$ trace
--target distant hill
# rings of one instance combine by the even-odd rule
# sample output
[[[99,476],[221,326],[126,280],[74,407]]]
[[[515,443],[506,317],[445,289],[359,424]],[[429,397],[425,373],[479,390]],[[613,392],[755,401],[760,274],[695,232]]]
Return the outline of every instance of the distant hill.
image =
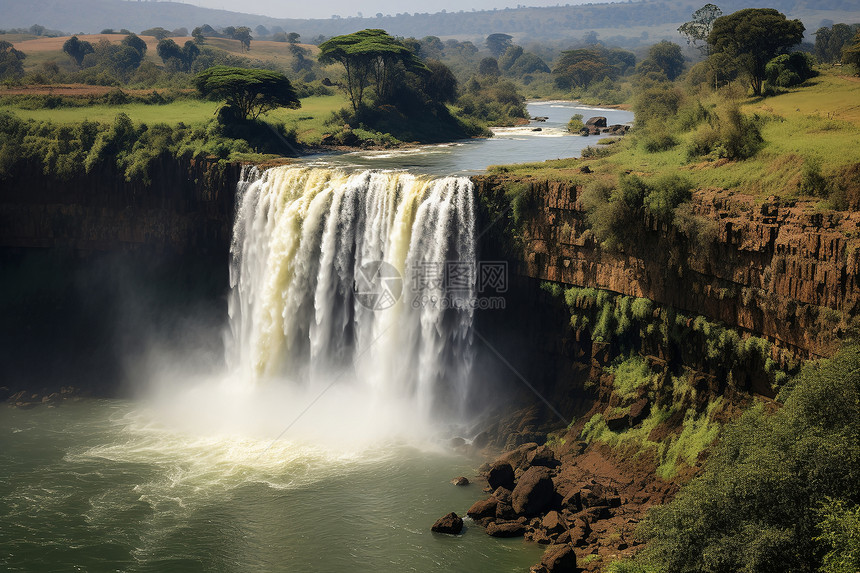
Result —
[[[511,33],[519,40],[555,40],[581,36],[587,30],[602,30],[602,35],[637,36],[648,28],[656,28],[668,33],[690,17],[691,13],[702,6],[707,0],[643,0],[613,3],[428,14],[405,14],[375,18],[337,18],[321,20],[279,19],[265,16],[211,9],[173,2],[110,0],[0,0],[0,28],[28,27],[37,24],[70,33],[95,33],[107,28],[137,31],[157,26],[171,29],[209,24],[214,27],[231,26],[280,26],[286,31],[299,32],[306,41],[319,35],[332,36],[370,27],[383,28],[395,35],[421,37],[429,35],[474,38],[497,32]],[[803,19],[810,34],[825,21],[860,21],[860,7],[855,0],[730,0],[717,3],[726,14],[741,8],[765,5],[779,9],[791,17]],[[645,34],[642,39],[659,40],[659,34]]]

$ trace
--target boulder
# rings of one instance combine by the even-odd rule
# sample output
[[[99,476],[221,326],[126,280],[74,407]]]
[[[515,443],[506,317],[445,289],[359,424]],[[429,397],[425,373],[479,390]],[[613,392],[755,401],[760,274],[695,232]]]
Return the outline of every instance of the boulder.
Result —
[[[437,520],[431,528],[431,531],[439,533],[452,534],[458,534],[462,531],[463,525],[463,520],[456,513],[452,512]]]
[[[560,463],[556,458],[554,453],[548,446],[544,445],[538,447],[527,454],[526,460],[529,467],[538,466],[554,468],[560,465]]]
[[[518,521],[497,521],[489,524],[486,530],[487,534],[494,537],[515,537],[523,535],[525,531],[525,525]]]
[[[515,520],[518,515],[510,503],[499,501],[496,507],[496,512],[495,517],[500,520]]]
[[[650,405],[647,398],[642,398],[633,404],[630,409],[629,416],[631,426],[635,426],[642,422],[650,414]]]
[[[582,506],[580,499],[580,491],[573,491],[569,493],[562,499],[561,506],[562,509],[568,509],[574,512],[581,510]]]
[[[511,490],[503,487],[500,487],[493,491],[492,496],[497,500],[502,503],[510,503],[511,499]]]
[[[607,121],[606,117],[600,116],[590,117],[584,124],[587,127],[603,128],[607,127]]]
[[[550,504],[554,491],[553,483],[548,468],[537,466],[530,468],[523,474],[512,493],[511,502],[514,509],[518,514],[530,516],[540,513]]]
[[[509,463],[501,461],[496,461],[491,466],[487,474],[487,479],[489,486],[493,489],[500,487],[504,487],[508,489],[514,489],[514,472],[513,467]]]
[[[463,446],[467,443],[466,442],[462,437],[455,437],[450,440],[450,447],[455,449]]]
[[[497,498],[492,497],[485,500],[475,502],[467,511],[467,515],[473,519],[477,520],[496,516],[496,509],[498,502]]]
[[[497,461],[510,464],[513,469],[527,469],[526,465],[528,456],[530,452],[538,448],[538,444],[535,442],[527,442],[504,454]],[[508,489],[513,489],[512,487]]]
[[[574,573],[578,571],[576,560],[576,556],[572,547],[568,544],[557,544],[548,546],[541,560],[540,565],[546,573]]]
[[[557,511],[550,511],[541,519],[541,525],[543,529],[550,533],[559,533],[565,529],[565,526],[561,517]]]
[[[454,485],[459,486],[464,486],[469,485],[469,481],[466,477],[462,476],[455,478],[450,482]]]

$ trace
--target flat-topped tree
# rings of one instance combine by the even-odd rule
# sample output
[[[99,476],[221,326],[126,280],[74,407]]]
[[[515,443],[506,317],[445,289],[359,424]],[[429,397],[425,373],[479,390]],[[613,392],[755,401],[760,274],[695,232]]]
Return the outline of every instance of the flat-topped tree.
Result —
[[[712,54],[724,54],[734,59],[749,76],[754,95],[761,95],[763,82],[766,74],[766,64],[775,57],[802,41],[805,28],[800,20],[787,20],[784,14],[770,8],[760,9],[749,8],[741,10],[715,20],[708,40]]]
[[[373,83],[377,99],[381,101],[390,95],[392,88],[392,72],[397,64],[402,64],[408,71],[427,72],[427,67],[410,49],[382,29],[367,29],[355,33],[332,38],[319,45],[320,51],[318,61],[323,64],[338,62],[344,66],[347,75],[346,90],[354,111],[358,111],[364,100],[366,90]]]
[[[301,104],[291,83],[284,75],[274,71],[220,66],[214,66],[198,74],[195,79],[195,86],[202,96],[226,100],[226,104],[237,111],[243,119],[257,119],[260,114],[281,107],[294,109],[299,108]]]

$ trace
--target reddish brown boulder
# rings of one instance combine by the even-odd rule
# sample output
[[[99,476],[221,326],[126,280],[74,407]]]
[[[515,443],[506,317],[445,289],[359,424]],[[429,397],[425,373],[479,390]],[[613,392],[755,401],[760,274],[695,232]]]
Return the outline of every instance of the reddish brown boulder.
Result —
[[[498,461],[492,464],[487,474],[487,478],[490,488],[495,489],[499,487],[503,487],[507,489],[514,489],[514,472],[513,468],[509,463]]]
[[[531,568],[534,573],[574,573],[578,571],[576,563],[576,557],[573,548],[568,544],[557,544],[548,546],[538,566]]]
[[[467,512],[468,516],[475,520],[483,519],[489,517],[494,517],[496,513],[496,508],[498,501],[493,497],[484,500],[478,501],[471,506]]]
[[[431,531],[439,533],[452,534],[458,534],[462,531],[463,525],[463,520],[456,513],[452,512],[437,520],[431,528]]]
[[[523,535],[525,531],[525,525],[518,521],[497,521],[489,524],[486,530],[487,534],[494,537],[515,537]]]
[[[550,533],[559,533],[565,529],[565,526],[560,515],[557,511],[550,511],[545,515],[541,521],[541,525],[543,529]]]
[[[513,491],[511,497],[511,503],[517,514],[529,516],[539,514],[549,505],[554,493],[554,486],[548,469],[544,467],[531,467],[522,476]]]
[[[556,458],[554,452],[548,447],[544,445],[537,448],[531,451],[527,454],[526,461],[528,467],[538,466],[554,468],[560,465],[560,463]]]
[[[450,482],[454,485],[459,486],[464,486],[469,485],[469,481],[466,477],[462,476],[455,478]]]

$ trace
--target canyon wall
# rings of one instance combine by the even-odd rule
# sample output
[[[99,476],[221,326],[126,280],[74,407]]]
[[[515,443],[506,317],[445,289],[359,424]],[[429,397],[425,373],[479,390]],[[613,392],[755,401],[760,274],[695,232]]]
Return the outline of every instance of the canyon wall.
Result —
[[[124,393],[152,349],[159,345],[213,363],[222,359],[222,334],[229,283],[228,267],[236,185],[240,177],[241,165],[162,156],[155,162],[148,182],[128,182],[113,164],[64,180],[44,173],[42,164],[17,163],[11,177],[0,180],[0,267],[4,270],[0,289],[0,359],[4,363],[0,393],[22,390],[45,393],[73,385],[81,391],[102,394]]]
[[[860,212],[818,211],[811,202],[782,202],[773,196],[765,201],[727,191],[696,190],[686,211],[698,229],[681,231],[677,225],[665,225],[648,215],[631,228],[622,248],[612,250],[601,248],[587,224],[581,198],[582,188],[562,181],[527,181],[532,197],[520,231],[520,241],[511,260],[514,275],[569,285],[599,288],[625,295],[651,299],[655,304],[670,306],[684,312],[699,315],[766,339],[805,358],[832,355],[845,331],[854,325],[860,302],[858,275],[860,271]],[[502,203],[507,179],[496,176],[475,177],[479,195],[491,203]],[[485,253],[497,252],[498,246],[484,242]]]

